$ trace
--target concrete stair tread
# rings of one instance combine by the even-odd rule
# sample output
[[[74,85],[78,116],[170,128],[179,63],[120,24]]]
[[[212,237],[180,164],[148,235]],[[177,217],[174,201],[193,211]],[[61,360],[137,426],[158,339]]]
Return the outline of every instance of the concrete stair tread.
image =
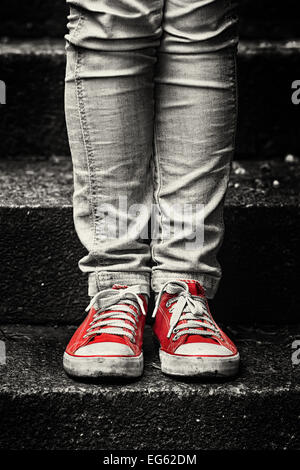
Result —
[[[10,161],[0,160],[0,184],[1,196],[0,207],[10,208],[36,207],[43,208],[70,207],[72,203],[72,165],[69,157],[51,157],[48,161],[32,159],[21,159]],[[250,161],[234,162],[226,204],[227,206],[268,207],[298,207],[300,203],[299,181],[300,171],[300,162],[289,164],[279,160],[269,161]],[[279,182],[279,186],[274,186],[274,181]]]
[[[65,43],[63,39],[51,38],[26,39],[22,40],[16,39],[10,39],[9,41],[4,38],[0,38],[0,54],[5,56],[6,55],[28,55],[33,56],[31,55],[42,56],[40,55],[49,56],[65,56]]]
[[[2,194],[2,200],[0,205],[10,207],[26,207],[30,208],[37,207],[70,207],[72,203],[72,183],[73,179],[72,170],[72,165],[70,157],[51,157],[48,161],[40,161],[33,159],[20,159],[12,161],[0,161],[0,186]]]
[[[224,380],[206,379],[201,382],[201,388],[197,379],[184,379],[176,380],[161,373],[159,364],[158,351],[152,338],[151,325],[146,325],[144,342],[145,370],[143,377],[138,380],[128,380],[124,387],[117,389],[116,393],[123,393],[127,391],[172,391],[184,394],[197,391],[199,395],[204,397],[209,393],[217,394],[225,392],[233,396],[248,391],[254,394],[274,388],[274,393],[284,390],[300,390],[300,368],[292,367],[291,356],[293,351],[291,345],[294,339],[300,335],[300,324],[291,326],[259,325],[255,327],[234,325],[226,328],[229,335],[237,344],[243,363],[241,371],[238,377],[231,380]],[[64,372],[62,368],[62,357],[64,350],[76,327],[71,325],[59,326],[0,325],[0,339],[5,342],[7,351],[7,366],[1,366],[0,391],[15,392],[15,382],[18,381],[18,393],[33,393],[45,391],[54,391],[62,393],[67,393],[71,390],[78,393],[86,392],[101,395],[111,392],[115,387],[114,380],[104,379],[100,387],[96,384],[87,383],[71,379]],[[156,384],[153,389],[153,380]]]
[[[1,448],[121,448],[177,448],[180,441],[180,449],[219,448],[223,449],[260,448],[294,448],[299,444],[297,402],[300,390],[300,368],[291,364],[292,342],[300,333],[299,327],[229,328],[229,333],[238,345],[242,360],[242,367],[239,377],[228,381],[218,380],[176,380],[163,375],[159,369],[158,353],[152,342],[150,326],[146,327],[144,348],[145,358],[145,372],[141,380],[124,382],[104,380],[97,383],[76,382],[66,376],[62,368],[62,353],[75,327],[57,328],[19,325],[11,326],[1,326],[1,339],[5,341],[7,353],[7,364],[0,367]]]
[[[15,55],[58,56],[65,57],[65,43],[64,39],[58,38],[27,38],[21,40],[17,38],[8,39],[0,37],[0,55]],[[300,38],[295,38],[291,37],[287,39],[262,39],[262,38],[253,40],[251,39],[241,39],[238,46],[239,53],[243,54],[247,54],[270,52],[276,53],[280,52],[291,53],[298,50],[300,46]]]

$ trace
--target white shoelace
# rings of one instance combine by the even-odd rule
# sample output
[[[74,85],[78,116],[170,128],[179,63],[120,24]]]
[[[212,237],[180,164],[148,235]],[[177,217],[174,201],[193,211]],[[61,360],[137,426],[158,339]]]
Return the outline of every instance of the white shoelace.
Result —
[[[134,344],[137,325],[137,321],[140,314],[147,316],[142,299],[139,296],[139,294],[148,294],[144,287],[139,285],[135,285],[126,288],[118,289],[109,288],[99,292],[94,296],[86,309],[88,311],[97,303],[97,308],[94,316],[84,337],[103,333],[123,336],[127,336]],[[136,312],[132,307],[135,307]]]
[[[169,339],[172,333],[176,333],[173,339],[174,342],[181,336],[187,334],[192,335],[211,336],[215,336],[219,337],[219,332],[211,318],[208,311],[205,299],[201,297],[192,295],[189,291],[188,285],[182,281],[168,281],[163,286],[157,299],[155,308],[152,316],[155,317],[160,304],[161,298],[164,292],[171,294],[179,294],[167,301],[166,305],[168,308],[171,304],[175,304],[169,310],[172,314],[170,322],[170,327],[167,336]],[[183,320],[187,321],[177,326],[177,324]]]

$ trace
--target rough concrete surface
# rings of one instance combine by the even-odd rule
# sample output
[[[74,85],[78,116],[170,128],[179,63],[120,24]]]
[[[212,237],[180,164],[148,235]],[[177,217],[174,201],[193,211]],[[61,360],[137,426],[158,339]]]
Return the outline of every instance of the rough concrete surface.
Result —
[[[73,227],[71,200],[72,182],[71,163],[67,158],[55,158],[48,161],[31,161],[0,162],[0,220],[1,224],[0,251],[1,300],[0,315],[2,322],[25,323],[74,323],[81,320],[87,301],[86,277],[78,271],[77,263],[85,252],[78,240]],[[299,258],[299,163],[290,164],[275,162],[243,162],[234,164],[225,210],[226,235],[220,257],[224,270],[224,275],[219,292],[212,305],[218,319],[234,322],[283,322],[297,322],[299,309],[297,293],[298,287],[297,267]],[[273,187],[274,181],[279,181],[279,187]]]
[[[0,448],[17,449],[217,449],[299,449],[299,379],[300,365],[293,365],[291,360],[293,340],[300,337],[299,327],[229,329],[229,334],[236,340],[241,354],[242,364],[240,375],[232,380],[177,380],[163,375],[159,368],[158,354],[152,342],[150,328],[146,327],[145,342],[145,372],[142,379],[134,381],[99,381],[94,383],[76,382],[66,376],[61,365],[63,351],[73,331],[73,327],[56,328],[20,326],[1,327],[1,339],[5,341],[7,352],[7,365],[0,367]]]

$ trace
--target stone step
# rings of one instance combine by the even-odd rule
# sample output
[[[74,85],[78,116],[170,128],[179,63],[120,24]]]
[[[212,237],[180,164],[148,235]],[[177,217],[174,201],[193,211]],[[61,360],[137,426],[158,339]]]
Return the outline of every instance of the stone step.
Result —
[[[0,43],[0,77],[7,85],[7,104],[0,107],[1,118],[0,123],[0,158],[34,155],[68,155],[69,151],[65,128],[63,97],[65,61],[64,45],[62,41],[35,40],[37,41]],[[298,137],[298,124],[300,116],[300,106],[292,103],[292,84],[300,75],[299,65],[300,42],[241,42],[239,52],[239,115],[237,145],[237,159],[271,158],[291,153],[300,154],[300,141]]]
[[[74,450],[117,449],[192,450],[196,449],[217,450],[261,450],[300,449],[299,422],[300,365],[296,364],[297,354],[292,344],[300,334],[300,328],[228,328],[228,332],[238,345],[242,362],[239,376],[228,381],[220,380],[174,379],[163,375],[160,370],[158,353],[152,342],[150,327],[146,327],[144,347],[145,361],[145,372],[140,380],[133,381],[101,380],[91,383],[73,380],[66,376],[62,368],[62,357],[64,349],[73,331],[74,327],[38,327],[13,325],[1,327],[0,336],[6,347],[6,365],[0,365],[0,449],[18,450],[23,449]]]
[[[71,199],[72,175],[70,158],[54,157],[47,161],[26,160],[0,161],[0,188],[2,196],[0,203],[0,271],[1,323],[57,324],[74,324],[80,321],[87,303],[86,278],[78,271],[77,262],[84,254],[73,228]],[[300,215],[299,192],[300,163],[290,164],[279,161],[265,162],[247,162],[235,163],[225,208],[226,235],[220,257],[224,270],[224,278],[213,306],[218,320],[239,323],[286,323],[298,321],[298,303],[297,294],[298,284],[297,267],[299,256],[299,243],[298,239]]]
[[[2,0],[0,24],[1,36],[26,38],[35,37],[62,37],[65,32],[66,18],[68,11],[65,0],[25,0]],[[249,38],[281,38],[299,37],[300,25],[300,6],[298,0],[286,0],[283,7],[281,3],[273,0],[237,0],[240,6],[240,33],[242,37]]]

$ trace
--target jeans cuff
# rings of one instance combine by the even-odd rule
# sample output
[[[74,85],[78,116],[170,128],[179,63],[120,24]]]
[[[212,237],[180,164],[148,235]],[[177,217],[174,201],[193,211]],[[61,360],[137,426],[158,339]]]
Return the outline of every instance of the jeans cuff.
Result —
[[[115,284],[125,285],[128,286],[139,285],[142,287],[143,293],[150,295],[150,273],[126,272],[118,272],[100,271],[98,272],[94,272],[89,274],[88,283],[88,294],[91,298],[100,291],[105,289],[110,288]]]
[[[215,277],[205,274],[197,272],[172,272],[155,270],[152,274],[152,288],[156,295],[158,294],[162,287],[167,281],[182,280],[195,280],[199,282],[205,290],[206,296],[208,299],[212,299],[215,295],[218,289],[220,278]]]

